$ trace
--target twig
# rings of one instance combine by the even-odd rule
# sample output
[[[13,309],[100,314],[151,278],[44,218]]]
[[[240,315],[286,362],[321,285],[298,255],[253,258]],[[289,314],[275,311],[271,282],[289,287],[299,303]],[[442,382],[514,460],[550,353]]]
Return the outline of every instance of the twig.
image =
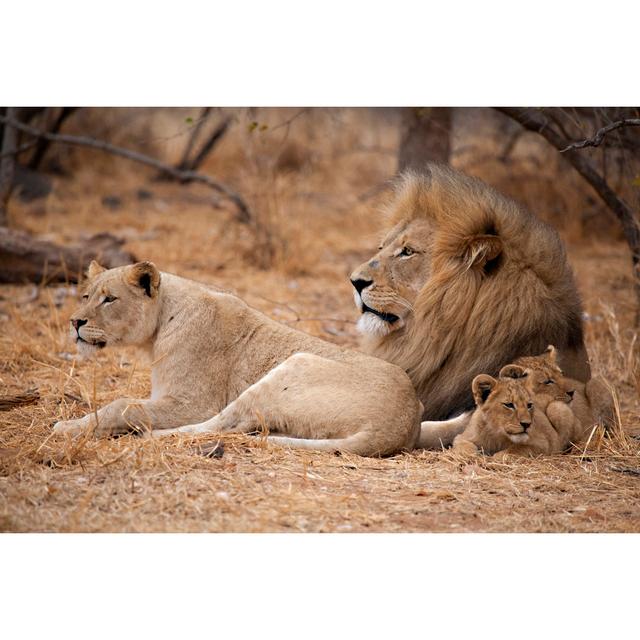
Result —
[[[204,107],[201,112],[201,115],[194,126],[190,137],[186,146],[181,160],[178,165],[179,170],[183,170],[189,168],[188,163],[190,156],[200,132],[211,110],[211,107]]]
[[[15,128],[36,137],[40,137],[55,143],[92,148],[116,155],[154,168],[170,176],[183,183],[198,182],[206,185],[223,195],[235,204],[239,211],[238,220],[243,223],[248,223],[252,218],[250,210],[242,197],[230,188],[206,175],[191,171],[183,171],[144,154],[117,146],[110,143],[85,136],[79,136],[64,134],[55,134],[42,131],[25,124],[13,118],[5,116],[0,116],[0,122]]]
[[[640,118],[636,118],[634,119],[625,119],[614,122],[600,129],[591,137],[571,144],[563,149],[560,149],[560,153],[564,153],[570,150],[581,149],[587,147],[598,147],[602,142],[607,134],[612,131],[620,128],[634,126],[640,126]]]
[[[189,161],[188,164],[184,168],[192,171],[198,169],[204,160],[209,154],[217,143],[222,139],[228,129],[231,122],[231,118],[227,118],[217,126],[202,147],[193,160]]]

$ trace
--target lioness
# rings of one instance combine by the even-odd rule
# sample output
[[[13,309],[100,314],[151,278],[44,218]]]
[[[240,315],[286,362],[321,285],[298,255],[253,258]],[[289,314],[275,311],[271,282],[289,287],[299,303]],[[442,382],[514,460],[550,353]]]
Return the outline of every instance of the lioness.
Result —
[[[554,229],[480,181],[441,165],[429,164],[422,173],[406,173],[400,178],[388,210],[388,229],[377,253],[351,273],[356,305],[362,314],[358,323],[364,351],[400,366],[408,373],[425,408],[423,420],[443,420],[474,407],[470,384],[477,374],[497,375],[501,367],[524,355],[541,353],[549,343],[557,345],[561,366],[571,378],[587,381],[590,371],[583,340],[580,300],[561,240]],[[429,446],[430,439],[426,433],[424,446]]]
[[[92,262],[82,304],[71,319],[71,332],[82,355],[107,346],[138,345],[148,350],[152,360],[152,394],[148,400],[118,399],[97,411],[80,419],[59,422],[54,426],[56,432],[76,432],[94,428],[98,434],[116,434],[138,429],[193,432],[210,431],[254,432],[265,425],[272,432],[271,441],[281,444],[328,451],[340,450],[369,456],[391,454],[415,446],[422,409],[408,376],[397,366],[326,342],[273,321],[233,295],[217,292],[203,285],[160,271],[150,261],[107,270]],[[171,429],[205,420],[200,426]]]
[[[534,398],[522,379],[527,375],[524,369],[520,368],[518,378],[508,377],[496,378],[483,374],[473,379],[472,387],[474,398],[477,406],[465,430],[453,440],[453,450],[462,453],[475,453],[480,450],[489,455],[498,453],[518,455],[536,455],[560,452],[566,448],[568,441],[565,434],[570,432],[577,421],[567,404],[563,401]],[[510,374],[516,375],[515,366],[511,365]],[[536,400],[543,400],[541,405],[535,406]]]

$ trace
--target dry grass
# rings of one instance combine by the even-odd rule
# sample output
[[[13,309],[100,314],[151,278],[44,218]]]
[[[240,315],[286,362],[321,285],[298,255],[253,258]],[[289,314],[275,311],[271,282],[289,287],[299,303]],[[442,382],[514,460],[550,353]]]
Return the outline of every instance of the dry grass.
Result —
[[[38,388],[39,400],[0,413],[0,529],[7,531],[640,531],[640,441],[640,377],[637,336],[631,325],[634,308],[626,247],[613,239],[591,242],[568,227],[564,231],[588,315],[587,342],[594,370],[607,378],[618,393],[621,429],[610,439],[594,432],[587,452],[502,463],[483,458],[468,462],[449,453],[418,452],[381,460],[278,449],[258,438],[226,435],[223,458],[208,458],[194,452],[195,443],[188,439],[144,440],[126,436],[115,440],[69,440],[51,436],[50,425],[58,419],[81,415],[122,395],[144,396],[149,391],[148,366],[134,350],[101,352],[94,362],[76,362],[66,338],[67,319],[76,302],[71,287],[0,287],[0,397]],[[204,169],[239,188],[259,211],[261,227],[248,228],[234,223],[232,210],[212,203],[207,190],[149,181],[145,170],[108,161],[85,162],[76,154],[73,178],[57,178],[55,191],[44,203],[14,204],[12,214],[21,226],[66,242],[106,228],[123,235],[136,255],[156,261],[164,270],[214,283],[235,292],[272,317],[341,344],[357,344],[348,274],[377,244],[376,188],[394,172],[397,131],[389,115],[340,111],[298,114],[298,109],[269,112],[239,112],[237,125]],[[164,112],[146,122],[143,131],[165,157],[177,157],[185,119]],[[112,193],[123,199],[121,210],[103,209],[101,198]],[[137,190],[142,187],[153,192],[151,199],[138,199]],[[532,190],[528,204],[540,213]]]

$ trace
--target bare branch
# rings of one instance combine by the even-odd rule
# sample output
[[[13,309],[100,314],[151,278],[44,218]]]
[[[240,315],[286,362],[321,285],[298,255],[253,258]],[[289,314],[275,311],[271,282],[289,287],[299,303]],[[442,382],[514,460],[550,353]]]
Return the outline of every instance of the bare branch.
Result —
[[[581,149],[587,147],[598,147],[602,142],[607,134],[612,131],[623,127],[640,126],[640,119],[625,119],[614,122],[600,129],[591,137],[578,142],[575,142],[561,150],[559,152],[564,153],[570,150]]]
[[[0,116],[0,123],[4,123],[33,136],[45,139],[55,143],[92,148],[109,153],[152,167],[183,183],[199,182],[208,186],[234,203],[238,209],[238,221],[248,223],[252,218],[250,210],[242,197],[232,189],[206,175],[191,171],[184,171],[171,166],[156,159],[136,151],[126,149],[104,141],[85,136],[79,136],[64,134],[57,134],[45,132],[25,124],[13,118],[5,116]]]
[[[633,265],[634,287],[639,305],[637,312],[636,321],[640,323],[640,226],[633,212],[623,199],[618,196],[606,181],[598,172],[591,161],[577,150],[566,146],[567,140],[553,128],[548,126],[548,122],[535,111],[520,108],[500,107],[497,110],[521,124],[524,128],[537,133],[544,137],[557,150],[566,152],[564,156],[572,166],[591,186],[603,201],[616,216],[621,224],[624,235],[631,252]]]
[[[189,161],[185,168],[189,170],[195,170],[199,168],[202,163],[212,150],[222,138],[225,134],[231,122],[231,118],[225,118],[214,130],[198,152],[193,160]]]
[[[41,137],[37,141],[36,149],[28,164],[28,168],[32,170],[38,169],[51,143],[51,141]],[[57,134],[60,130],[63,124],[78,108],[76,107],[64,107],[62,109],[50,128],[49,133],[53,134]]]

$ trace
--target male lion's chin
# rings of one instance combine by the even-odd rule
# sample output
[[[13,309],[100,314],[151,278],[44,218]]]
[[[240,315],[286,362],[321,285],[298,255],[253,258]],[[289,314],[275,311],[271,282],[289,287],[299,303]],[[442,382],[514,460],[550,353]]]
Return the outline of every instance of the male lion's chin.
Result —
[[[527,433],[518,433],[516,434],[508,434],[508,436],[511,441],[512,442],[516,444],[521,444],[526,443],[529,439],[529,434]]]
[[[401,318],[392,323],[384,320],[373,313],[369,312],[364,312],[360,317],[357,324],[357,329],[361,334],[379,337],[383,337],[402,327],[405,324]]]

